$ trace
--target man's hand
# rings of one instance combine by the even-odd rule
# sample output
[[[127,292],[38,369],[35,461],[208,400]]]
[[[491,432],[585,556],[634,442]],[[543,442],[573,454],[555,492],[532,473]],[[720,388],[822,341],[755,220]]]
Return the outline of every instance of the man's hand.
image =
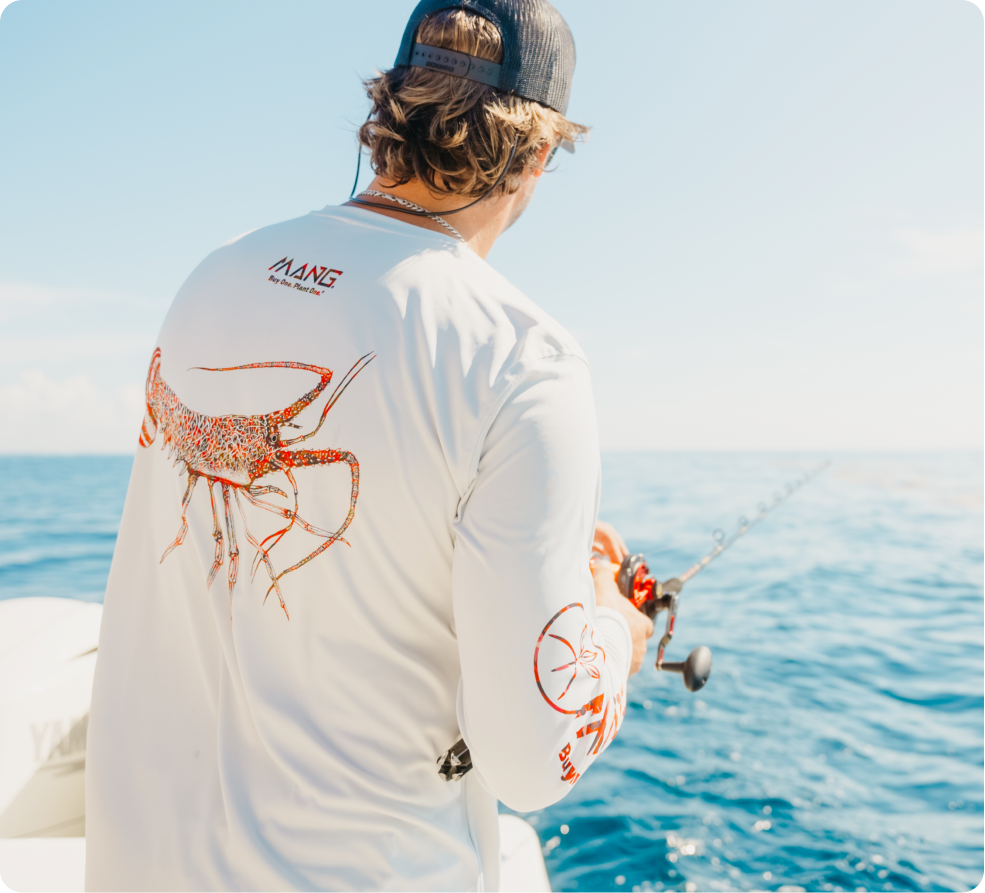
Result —
[[[598,520],[595,531],[593,546],[593,551],[607,556],[614,566],[618,569],[624,557],[628,554],[628,548],[620,535],[612,525]]]
[[[632,603],[619,592],[614,576],[618,571],[619,563],[609,564],[602,561],[595,561],[593,572],[597,605],[612,608],[620,612],[626,620],[630,629],[633,647],[630,675],[634,674],[640,670],[646,655],[647,641],[652,635],[654,631],[653,623],[647,616],[635,608]],[[613,529],[609,528],[621,544],[622,541]]]

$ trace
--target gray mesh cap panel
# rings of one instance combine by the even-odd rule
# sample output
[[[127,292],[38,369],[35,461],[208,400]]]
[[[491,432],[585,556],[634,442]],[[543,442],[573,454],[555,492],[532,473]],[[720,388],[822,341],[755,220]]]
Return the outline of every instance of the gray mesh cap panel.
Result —
[[[560,13],[546,0],[421,0],[413,12],[405,30],[395,62],[394,67],[409,65],[416,31],[420,23],[429,15],[443,10],[458,8],[480,15],[493,23],[502,35],[504,51],[498,89],[538,102],[565,115],[567,109],[575,64],[575,46],[570,30]]]

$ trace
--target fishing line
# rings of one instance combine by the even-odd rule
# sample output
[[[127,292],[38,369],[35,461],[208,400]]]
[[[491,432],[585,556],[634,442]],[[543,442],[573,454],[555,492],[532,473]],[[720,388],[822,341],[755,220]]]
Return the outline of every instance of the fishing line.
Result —
[[[771,512],[832,463],[825,462],[813,470],[784,485],[783,489],[774,493],[771,503],[760,502],[752,519],[741,516],[735,531],[728,537],[721,528],[715,530],[712,535],[715,542],[713,549],[680,575],[661,582],[651,575],[643,553],[627,555],[623,560],[616,576],[617,585],[623,595],[639,609],[653,620],[660,611],[668,610],[668,617],[664,633],[659,642],[655,668],[659,671],[681,673],[686,689],[693,692],[698,690],[706,683],[712,668],[712,652],[705,646],[696,647],[684,662],[664,662],[664,652],[673,637],[680,593],[684,585],[757,525]],[[603,561],[605,557],[596,553],[592,559]]]

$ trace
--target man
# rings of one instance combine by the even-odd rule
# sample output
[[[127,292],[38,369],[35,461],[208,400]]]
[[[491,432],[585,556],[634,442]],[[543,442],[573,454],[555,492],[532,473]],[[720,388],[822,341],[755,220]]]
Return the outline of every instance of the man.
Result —
[[[424,0],[410,18],[394,69],[367,84],[374,111],[359,133],[377,172],[369,190],[349,202],[244,235],[208,256],[180,289],[161,331],[145,383],[147,407],[107,592],[89,729],[87,778],[88,888],[497,889],[497,798],[518,811],[540,808],[562,798],[615,735],[624,712],[626,677],[640,666],[653,625],[616,592],[610,564],[589,565],[593,548],[618,564],[626,549],[613,529],[596,525],[600,478],[597,433],[587,362],[572,337],[484,262],[490,247],[528,204],[552,150],[585,131],[565,118],[575,50],[565,21],[545,0]],[[445,778],[436,765],[461,736],[471,753],[472,771],[444,757]]]

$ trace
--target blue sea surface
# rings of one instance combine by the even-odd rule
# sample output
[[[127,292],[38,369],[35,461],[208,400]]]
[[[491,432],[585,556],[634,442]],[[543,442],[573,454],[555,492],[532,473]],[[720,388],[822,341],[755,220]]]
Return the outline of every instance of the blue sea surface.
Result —
[[[678,677],[653,671],[654,652],[629,686],[626,719],[618,737],[563,801],[524,818],[536,825],[554,890],[970,890],[983,877],[983,457],[981,453],[817,455],[795,454],[606,454],[601,517],[614,523],[660,578],[678,575],[711,548],[714,527],[730,532],[743,512],[750,517],[786,483],[831,457],[833,465],[793,495],[685,587],[669,659],[682,659],[699,643],[712,647],[715,667],[706,688],[691,695]],[[0,598],[39,595],[101,600],[126,489],[131,460],[119,457],[41,458],[0,457]]]

